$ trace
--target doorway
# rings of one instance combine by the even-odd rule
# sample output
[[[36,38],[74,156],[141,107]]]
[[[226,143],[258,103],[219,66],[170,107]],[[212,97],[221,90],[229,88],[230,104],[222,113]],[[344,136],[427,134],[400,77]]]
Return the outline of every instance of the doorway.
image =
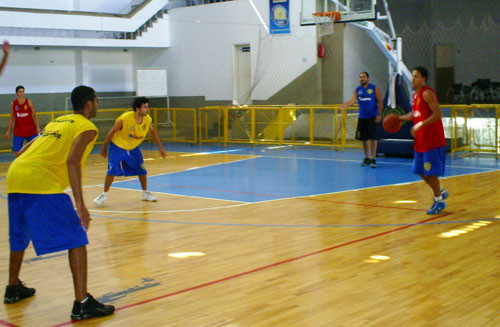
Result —
[[[247,104],[251,104],[251,51],[250,44],[244,44],[242,45],[234,45],[233,54],[233,104],[242,105]]]
[[[435,67],[436,77],[435,81],[436,85],[436,92],[440,103],[447,103],[451,100],[448,98],[448,92],[452,89],[454,82],[454,45],[435,45]]]

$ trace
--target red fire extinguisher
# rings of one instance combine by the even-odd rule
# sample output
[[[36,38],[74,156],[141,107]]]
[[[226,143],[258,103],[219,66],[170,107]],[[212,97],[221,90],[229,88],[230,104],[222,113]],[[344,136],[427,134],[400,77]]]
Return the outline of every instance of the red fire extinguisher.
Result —
[[[319,58],[323,58],[325,55],[325,48],[324,44],[320,43],[319,45],[318,43],[318,56]]]

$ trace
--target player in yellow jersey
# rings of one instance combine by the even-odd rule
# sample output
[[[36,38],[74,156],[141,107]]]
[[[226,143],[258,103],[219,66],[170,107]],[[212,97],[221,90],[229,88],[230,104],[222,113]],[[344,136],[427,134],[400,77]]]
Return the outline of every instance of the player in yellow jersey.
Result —
[[[94,201],[98,206],[104,205],[107,200],[107,194],[114,180],[115,176],[138,176],[143,190],[142,197],[142,201],[152,201],[156,203],[157,199],[151,192],[147,191],[147,172],[144,167],[144,162],[142,154],[139,147],[149,131],[158,147],[162,157],[166,157],[166,153],[156,132],[151,123],[152,119],[149,113],[149,100],[144,97],[137,97],[133,103],[133,111],[126,112],[117,118],[113,127],[107,135],[101,147],[100,153],[103,157],[107,157],[107,146],[110,145],[108,163],[108,170],[105,179],[104,192],[99,195]]]
[[[27,287],[18,279],[25,251],[31,240],[37,255],[67,250],[73,281],[75,296],[71,318],[76,320],[109,315],[115,311],[112,305],[105,305],[95,300],[87,291],[87,258],[86,245],[88,241],[86,230],[88,229],[91,219],[83,199],[81,175],[81,169],[97,138],[97,127],[88,119],[96,115],[98,104],[97,95],[91,87],[79,86],[72,91],[71,99],[75,113],[56,118],[46,126],[41,135],[24,146],[9,168],[7,175],[9,222],[10,260],[9,265],[9,279],[4,298],[4,303],[13,303],[35,295],[35,289]],[[76,211],[69,195],[63,192],[69,185],[72,189]]]

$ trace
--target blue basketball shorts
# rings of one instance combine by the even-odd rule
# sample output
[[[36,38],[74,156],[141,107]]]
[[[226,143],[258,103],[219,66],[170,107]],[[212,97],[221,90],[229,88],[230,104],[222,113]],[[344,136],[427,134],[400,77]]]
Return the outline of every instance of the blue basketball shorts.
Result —
[[[66,193],[54,194],[38,194],[8,193],[8,200],[9,222],[9,231],[10,249],[13,251],[24,251],[28,246],[31,239],[37,255],[40,255],[85,246],[88,242],[87,234],[73,205],[71,198]]]
[[[107,175],[120,176],[135,176],[146,175],[147,173],[144,167],[144,162],[142,154],[139,147],[137,147],[132,150],[125,150],[117,146],[112,142],[110,142],[109,151],[108,164],[108,168]]]
[[[427,151],[422,153],[414,151],[414,160],[412,170],[413,173],[426,176],[443,176],[445,171],[445,159],[446,155],[444,146],[438,148]]]
[[[38,134],[36,134],[34,135],[29,137],[25,137],[15,136],[14,134],[13,141],[12,151],[17,152],[19,152],[23,146],[24,142],[24,141],[29,142],[38,136]]]

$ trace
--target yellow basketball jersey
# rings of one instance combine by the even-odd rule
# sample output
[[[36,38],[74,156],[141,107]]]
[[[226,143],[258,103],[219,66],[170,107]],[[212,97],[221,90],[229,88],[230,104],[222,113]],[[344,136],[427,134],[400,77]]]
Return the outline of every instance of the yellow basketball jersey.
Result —
[[[135,148],[140,145],[146,136],[148,132],[151,125],[152,119],[150,115],[146,115],[143,119],[142,123],[138,124],[135,120],[134,111],[128,111],[119,116],[117,120],[123,120],[123,126],[121,130],[116,132],[113,137],[111,141],[116,145],[121,148],[125,150],[131,150]]]
[[[20,156],[13,161],[7,173],[7,189],[9,193],[49,194],[62,193],[69,185],[69,179],[67,163],[68,155],[75,139],[83,132],[91,130],[97,131],[96,126],[89,120],[81,114],[72,114],[59,117],[49,123],[45,128],[39,137],[35,139],[29,148]],[[86,147],[82,160],[82,166],[93,147],[97,137]]]

